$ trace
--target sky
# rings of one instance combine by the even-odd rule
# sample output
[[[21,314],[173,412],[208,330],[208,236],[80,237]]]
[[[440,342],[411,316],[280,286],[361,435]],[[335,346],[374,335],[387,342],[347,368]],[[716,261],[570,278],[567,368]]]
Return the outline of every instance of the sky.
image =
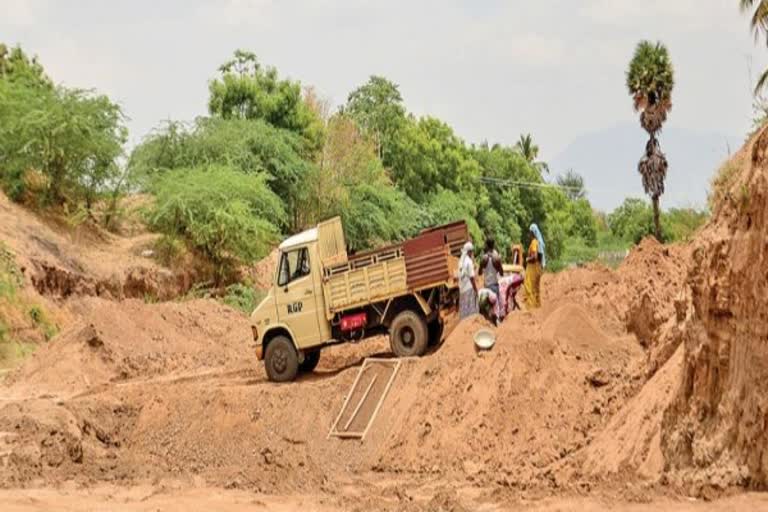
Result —
[[[625,72],[635,46],[640,39],[662,40],[669,48],[676,73],[673,110],[666,126],[743,138],[752,126],[752,81],[768,63],[768,49],[750,34],[747,15],[740,12],[737,0],[482,0],[468,1],[214,0],[114,1],[0,0],[0,41],[17,44],[38,57],[55,81],[71,86],[95,89],[118,101],[126,112],[133,145],[165,119],[190,120],[206,112],[208,82],[237,47],[255,52],[262,63],[276,67],[280,74],[313,86],[337,106],[372,74],[380,74],[399,84],[407,109],[417,115],[432,115],[448,122],[465,141],[513,144],[521,133],[532,133],[544,160],[555,159],[580,137],[637,119],[625,87]]]

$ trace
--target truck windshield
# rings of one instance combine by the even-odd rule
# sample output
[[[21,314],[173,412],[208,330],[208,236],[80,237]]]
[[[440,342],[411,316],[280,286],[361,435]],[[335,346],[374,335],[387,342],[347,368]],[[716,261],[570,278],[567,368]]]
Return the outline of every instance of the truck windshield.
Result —
[[[307,247],[298,249],[282,253],[279,269],[278,285],[283,286],[310,273],[309,257]]]

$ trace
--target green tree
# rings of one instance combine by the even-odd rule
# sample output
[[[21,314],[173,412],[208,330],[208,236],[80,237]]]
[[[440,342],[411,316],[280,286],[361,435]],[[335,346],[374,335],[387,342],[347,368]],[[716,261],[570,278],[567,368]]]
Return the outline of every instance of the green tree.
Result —
[[[233,59],[226,62],[219,68],[220,76],[209,83],[209,111],[212,116],[228,119],[262,120],[274,126],[300,134],[305,140],[310,154],[319,149],[322,144],[322,122],[303,98],[300,83],[285,79],[280,79],[276,69],[272,67],[263,67],[253,53],[236,49]]]
[[[638,164],[638,170],[642,177],[642,182],[645,191],[652,199],[655,236],[661,241],[661,229],[659,200],[664,191],[664,186],[668,165],[667,160],[658,143],[657,136],[672,106],[671,96],[674,85],[674,72],[667,48],[659,42],[640,41],[632,58],[626,78],[627,88],[634,101],[634,109],[641,113],[640,118],[641,125],[648,133],[650,138],[646,145],[645,154]]]
[[[29,58],[22,49],[18,46],[9,49],[5,44],[0,43],[0,80],[5,80],[11,82],[21,83],[29,87],[48,89],[53,89],[53,84],[49,77],[46,75],[43,67],[39,62],[36,57]]]
[[[641,199],[633,198],[627,198],[621,205],[608,215],[608,224],[613,234],[621,239],[637,243],[645,237],[654,234],[654,216],[653,211],[649,204]]]
[[[372,75],[367,82],[350,93],[342,111],[356,121],[365,133],[373,139],[379,156],[387,167],[391,166],[390,157],[391,146],[406,121],[406,113],[398,86],[384,77]]]
[[[427,206],[429,224],[438,225],[450,223],[462,220],[466,221],[469,229],[470,235],[475,243],[479,244],[483,239],[483,231],[476,220],[477,214],[477,209],[475,204],[455,192],[449,190],[441,189],[433,196]]]
[[[684,240],[690,240],[696,232],[707,220],[709,216],[708,211],[692,208],[672,208],[665,212],[663,218],[664,230],[669,239],[677,241]]]
[[[531,134],[527,134],[525,135],[520,135],[518,142],[515,144],[515,148],[526,160],[528,162],[541,173],[549,173],[549,166],[544,162],[537,161],[540,149],[539,146],[534,143]]]
[[[326,129],[325,143],[305,182],[302,210],[304,216],[302,225],[311,225],[346,210],[355,199],[351,194],[356,187],[365,184],[384,187],[393,187],[377,155],[375,146],[371,139],[364,136],[356,123],[345,114],[336,114],[329,119]]]
[[[559,186],[563,188],[564,193],[572,200],[582,199],[586,198],[586,191],[583,177],[577,173],[573,169],[569,169],[566,173],[557,177],[556,181]]]
[[[530,223],[537,222],[543,229],[548,215],[544,200],[543,189],[537,186],[544,183],[538,170],[531,164],[515,148],[496,145],[489,147],[486,143],[472,149],[472,156],[479,164],[484,185],[482,192],[476,195],[481,226],[485,232],[493,234],[499,247],[507,247],[512,243],[523,243],[522,234],[528,234]]]
[[[0,167],[4,168],[2,179],[4,186],[14,199],[21,199],[27,190],[26,172],[34,170],[46,181],[42,200],[47,204],[77,203],[83,200],[89,209],[97,193],[102,189],[120,172],[115,161],[122,153],[127,134],[121,108],[106,97],[81,90],[58,87],[49,89],[0,79]]]
[[[427,117],[417,120],[409,118],[392,143],[389,166],[395,183],[413,199],[420,203],[426,202],[440,187],[469,194],[474,198],[479,187],[480,168],[463,142],[448,125],[434,118]]]
[[[381,186],[365,183],[353,187],[349,192],[354,198],[341,213],[348,245],[354,250],[362,250],[415,235],[419,230],[429,224],[429,219],[423,209],[401,191],[391,186]]]

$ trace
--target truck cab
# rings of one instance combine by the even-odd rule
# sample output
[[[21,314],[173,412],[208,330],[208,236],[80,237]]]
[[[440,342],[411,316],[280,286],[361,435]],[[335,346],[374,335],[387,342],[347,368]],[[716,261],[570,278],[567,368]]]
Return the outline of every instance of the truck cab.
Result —
[[[331,338],[330,327],[325,317],[325,305],[322,287],[322,270],[318,248],[318,229],[314,228],[290,237],[280,244],[278,261],[272,284],[268,294],[251,315],[251,322],[257,349],[257,358],[264,359],[265,353],[265,341],[278,341],[279,352],[293,350],[297,352],[299,369],[311,371],[319,359],[319,349],[312,350]],[[283,363],[290,364],[290,354],[277,354],[279,363],[275,373],[291,372],[291,368],[283,368]]]

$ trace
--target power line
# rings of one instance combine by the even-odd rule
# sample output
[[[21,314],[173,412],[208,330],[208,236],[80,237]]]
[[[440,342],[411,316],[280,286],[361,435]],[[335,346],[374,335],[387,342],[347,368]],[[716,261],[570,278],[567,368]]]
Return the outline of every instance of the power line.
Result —
[[[479,180],[484,183],[493,184],[501,186],[510,186],[522,188],[554,188],[566,190],[581,191],[582,187],[571,186],[549,183],[541,183],[529,182],[505,179],[488,177],[480,177]]]

